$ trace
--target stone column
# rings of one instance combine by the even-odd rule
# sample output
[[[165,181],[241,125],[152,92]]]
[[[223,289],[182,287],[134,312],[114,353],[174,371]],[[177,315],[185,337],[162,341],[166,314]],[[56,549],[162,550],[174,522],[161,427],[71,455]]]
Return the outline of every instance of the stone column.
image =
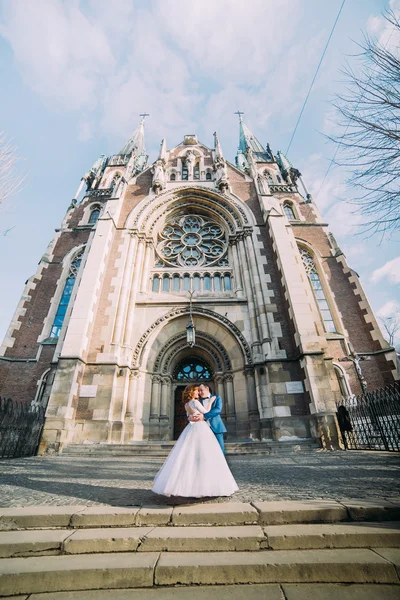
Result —
[[[228,374],[224,376],[226,393],[227,412],[227,424],[228,434],[232,437],[236,437],[236,415],[234,393],[233,378],[233,374]]]
[[[160,439],[159,433],[160,405],[160,391],[161,379],[160,375],[153,375],[152,382],[150,412],[149,435],[149,440],[156,440]]]
[[[253,358],[260,359],[261,345],[259,339],[258,327],[253,294],[253,287],[251,282],[243,236],[239,238],[239,252],[241,265],[248,304],[249,315],[250,319],[250,334],[252,350],[255,355]]]
[[[140,372],[136,369],[131,371],[130,378],[130,382],[128,396],[127,408],[125,417],[130,419],[134,419],[135,413],[137,394],[138,380],[140,376]]]
[[[130,286],[132,278],[132,273],[135,260],[135,254],[137,247],[137,237],[131,233],[130,235],[128,249],[124,269],[120,295],[118,302],[117,311],[112,343],[118,345],[122,344],[123,338],[123,327],[126,315],[127,306],[129,298]]]
[[[258,407],[256,389],[254,371],[254,367],[245,367],[244,374],[246,378],[247,390],[248,404],[249,426],[249,432],[253,438],[259,440],[260,438],[260,417]]]
[[[169,440],[169,402],[171,398],[171,380],[169,376],[166,376],[161,378],[161,398],[160,421],[160,438],[163,440]]]
[[[249,230],[245,230],[246,242],[251,271],[253,275],[254,289],[255,289],[257,302],[256,309],[261,327],[262,337],[263,341],[270,341],[270,337],[265,308],[265,299],[263,293],[254,246],[252,232]]]
[[[127,319],[126,322],[124,340],[124,345],[130,347],[132,335],[134,318],[136,295],[138,289],[142,267],[144,248],[145,243],[143,238],[138,240],[138,246],[136,260],[134,265],[133,274],[129,298]]]
[[[140,290],[143,294],[147,290],[148,278],[149,265],[152,253],[152,249],[153,245],[152,240],[146,240],[146,249],[142,275]]]
[[[220,396],[224,399],[224,378],[222,374],[219,374],[215,376],[215,380],[216,388],[215,393]]]
[[[237,239],[235,238],[230,240],[230,244],[232,248],[233,259],[233,263],[235,276],[235,290],[239,298],[244,296],[242,275],[241,271],[238,251],[237,244]]]

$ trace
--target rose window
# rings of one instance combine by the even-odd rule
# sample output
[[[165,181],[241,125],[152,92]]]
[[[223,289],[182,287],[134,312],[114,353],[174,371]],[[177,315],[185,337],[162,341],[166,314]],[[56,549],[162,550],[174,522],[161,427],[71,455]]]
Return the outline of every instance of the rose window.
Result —
[[[206,265],[223,265],[227,264],[226,256],[227,250],[226,234],[219,224],[196,215],[189,215],[181,218],[167,224],[159,237],[159,242],[157,248],[157,253],[163,264],[178,267],[192,267]]]

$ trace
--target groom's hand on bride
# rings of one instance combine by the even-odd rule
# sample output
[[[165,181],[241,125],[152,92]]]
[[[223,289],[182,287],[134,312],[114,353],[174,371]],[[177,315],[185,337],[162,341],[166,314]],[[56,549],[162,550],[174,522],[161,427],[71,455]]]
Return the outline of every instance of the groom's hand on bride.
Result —
[[[191,421],[193,421],[195,422],[204,420],[204,415],[202,414],[194,414],[189,417],[190,422]]]

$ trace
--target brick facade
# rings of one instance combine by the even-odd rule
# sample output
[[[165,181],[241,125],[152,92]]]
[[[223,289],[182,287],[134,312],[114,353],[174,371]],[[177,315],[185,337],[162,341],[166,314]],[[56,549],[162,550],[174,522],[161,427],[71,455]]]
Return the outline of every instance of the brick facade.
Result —
[[[249,147],[245,152],[247,164],[240,169],[226,162],[218,143],[213,151],[198,143],[195,136],[186,136],[184,142],[169,152],[164,145],[154,166],[143,169],[143,151],[111,158],[85,176],[88,189],[82,200],[73,201],[58,232],[39,264],[37,273],[28,281],[0,353],[0,395],[47,405],[47,417],[42,443],[42,452],[60,452],[67,444],[109,442],[128,443],[134,440],[173,439],[175,397],[181,384],[173,373],[184,360],[205,361],[211,373],[213,386],[224,399],[224,410],[230,439],[267,439],[319,437],[336,440],[335,404],[340,398],[338,375],[345,380],[350,394],[361,392],[361,382],[353,361],[361,354],[369,359],[359,363],[370,390],[387,384],[395,377],[394,354],[382,337],[357,277],[324,224],[315,205],[300,194],[294,174],[289,182],[287,172],[277,158]],[[160,248],[167,223],[181,223],[189,214],[202,223],[210,222],[222,240],[214,251],[225,253],[219,262],[208,257],[205,264],[163,262]],[[335,333],[326,330],[298,248],[304,246],[314,259],[335,324]],[[50,338],[51,326],[76,249],[85,249],[59,338]],[[196,344],[191,350],[186,343],[186,328],[189,312],[188,280],[195,287],[191,306],[196,329]],[[201,234],[193,233],[188,252],[197,258],[209,246],[192,241]],[[290,222],[282,208],[288,201],[297,218]],[[92,207],[101,209],[97,222],[89,223]]]

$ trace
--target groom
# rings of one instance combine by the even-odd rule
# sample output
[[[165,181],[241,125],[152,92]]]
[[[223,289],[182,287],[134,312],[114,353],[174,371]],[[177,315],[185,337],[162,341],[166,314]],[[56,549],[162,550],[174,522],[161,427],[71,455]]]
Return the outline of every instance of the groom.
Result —
[[[224,454],[225,454],[225,451],[223,434],[227,431],[220,415],[222,408],[222,400],[220,396],[216,394],[216,398],[212,406],[212,408],[207,414],[193,415],[189,417],[189,421],[200,421],[204,419],[209,422],[210,427],[214,434]],[[200,402],[203,404],[202,400],[205,399],[210,398],[210,387],[206,384],[200,384],[198,389],[199,389]]]

